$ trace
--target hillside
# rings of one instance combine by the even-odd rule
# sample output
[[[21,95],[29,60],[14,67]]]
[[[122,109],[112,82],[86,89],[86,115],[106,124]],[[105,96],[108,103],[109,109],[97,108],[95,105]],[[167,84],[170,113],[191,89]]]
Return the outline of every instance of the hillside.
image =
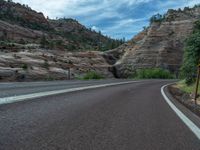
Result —
[[[69,69],[70,68],[71,79],[79,78],[89,72],[93,71],[105,77],[111,78],[114,76],[110,71],[112,66],[107,63],[103,56],[103,51],[114,48],[122,44],[123,40],[115,40],[87,28],[74,19],[67,19],[63,18],[55,20],[43,17],[44,15],[33,10],[30,7],[9,1],[9,2],[2,0],[0,2],[0,81],[21,81],[44,80],[57,80],[68,79]]]
[[[170,10],[163,16],[158,14],[154,16],[150,19],[151,23],[150,26],[145,29],[137,35],[131,40],[127,43],[114,50],[106,52],[109,56],[111,60],[107,61],[111,64],[115,66],[115,73],[117,77],[127,77],[133,74],[136,69],[143,68],[152,68],[157,67],[167,69],[173,73],[178,74],[180,66],[181,66],[183,57],[184,41],[190,34],[193,30],[194,22],[200,19],[200,6],[196,6],[193,8],[189,8],[187,7],[182,10],[181,9],[175,10]],[[118,58],[116,60],[116,54]],[[114,59],[116,61],[110,61]]]
[[[68,51],[81,51],[96,50],[103,51],[117,47],[124,42],[121,40],[115,40],[105,36],[90,29],[88,29],[77,21],[73,19],[69,19],[61,18],[56,20],[52,20],[44,17],[44,15],[33,10],[29,6],[18,4],[20,3],[9,2],[2,0],[0,2],[0,37],[1,41],[10,41],[22,44],[26,43],[30,43],[41,44],[43,47],[53,49],[60,49]]]

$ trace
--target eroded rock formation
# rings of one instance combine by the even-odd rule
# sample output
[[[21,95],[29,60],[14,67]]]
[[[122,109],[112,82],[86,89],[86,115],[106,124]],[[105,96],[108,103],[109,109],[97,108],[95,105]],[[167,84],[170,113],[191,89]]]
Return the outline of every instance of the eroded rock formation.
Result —
[[[140,33],[136,36],[126,45],[121,47],[118,51],[124,51],[124,55],[114,64],[117,77],[127,77],[131,75],[136,69],[143,68],[151,68],[158,67],[170,70],[172,72],[177,73],[181,65],[183,56],[184,41],[190,34],[193,30],[193,25],[196,20],[200,19],[200,7],[196,7],[191,9],[186,7],[184,10],[169,10],[165,17],[164,21],[158,22],[152,22],[149,27]],[[114,55],[116,52],[112,54]]]

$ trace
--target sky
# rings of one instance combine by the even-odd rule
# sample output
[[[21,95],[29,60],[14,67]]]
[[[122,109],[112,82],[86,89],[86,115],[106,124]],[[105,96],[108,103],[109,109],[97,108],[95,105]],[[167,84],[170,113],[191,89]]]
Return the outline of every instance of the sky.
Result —
[[[107,35],[113,38],[118,39],[124,38],[127,40],[131,39],[131,38],[142,30],[144,26],[149,26],[149,18],[153,15],[159,13],[166,13],[168,9],[172,9],[183,8],[186,6],[192,7],[193,6],[200,3],[200,0],[47,0],[13,0],[14,2],[18,2],[22,4],[26,4],[36,11],[41,12],[47,17],[54,19],[63,17],[68,18],[73,18],[79,21],[79,22],[87,27],[97,31],[101,31],[105,35]]]

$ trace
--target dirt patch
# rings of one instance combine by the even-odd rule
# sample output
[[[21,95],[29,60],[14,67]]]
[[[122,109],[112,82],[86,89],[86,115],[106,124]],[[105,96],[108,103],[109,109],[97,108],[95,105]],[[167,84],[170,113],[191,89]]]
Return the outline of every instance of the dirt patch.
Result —
[[[175,99],[178,101],[193,112],[200,117],[200,110],[199,99],[198,101],[198,105],[195,105],[194,96],[195,95],[186,93],[178,88],[174,85],[172,85],[168,87],[168,89],[171,94],[174,98]]]

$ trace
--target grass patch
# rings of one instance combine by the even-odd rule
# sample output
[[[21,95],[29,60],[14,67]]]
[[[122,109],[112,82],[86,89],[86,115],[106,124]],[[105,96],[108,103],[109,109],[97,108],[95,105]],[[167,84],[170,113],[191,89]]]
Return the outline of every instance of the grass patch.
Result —
[[[96,79],[94,80],[104,79],[105,77],[101,74],[98,73],[94,71],[91,71],[87,73],[81,78],[80,79],[85,80],[89,80]]]
[[[54,77],[47,75],[49,76],[46,76],[45,80],[48,81],[54,81],[56,79]]]
[[[182,91],[189,94],[192,93],[194,93],[196,87],[196,83],[190,84],[192,85],[187,85],[185,81],[186,80],[183,80],[179,81],[176,85],[176,87],[180,89]],[[198,93],[200,93],[200,87],[198,90]]]
[[[172,74],[167,70],[162,69],[158,68],[150,68],[152,69],[148,68],[150,69],[138,69],[134,75],[133,77],[137,79],[173,79],[174,77],[174,75]]]

